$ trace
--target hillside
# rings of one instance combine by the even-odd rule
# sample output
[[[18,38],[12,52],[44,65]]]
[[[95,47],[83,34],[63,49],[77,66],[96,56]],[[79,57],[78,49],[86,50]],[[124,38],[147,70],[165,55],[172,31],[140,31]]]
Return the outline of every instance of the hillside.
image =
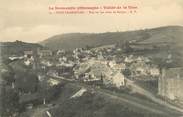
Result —
[[[32,48],[36,48],[38,47],[42,48],[42,46],[38,44],[31,43],[27,43],[19,41],[14,41],[16,42],[0,42],[1,56],[4,57],[8,56],[12,55],[11,56],[15,55],[22,56],[24,51],[34,49]]]
[[[53,117],[58,117],[58,115],[64,117],[173,117],[171,116],[176,117],[180,115],[176,112],[172,110],[165,107],[162,108],[162,106],[145,100],[128,95],[124,94],[121,94],[109,91],[105,92],[107,90],[97,89],[97,90],[90,87],[84,87],[80,84],[65,83],[60,89],[61,92],[59,93],[57,98],[56,98],[50,102],[46,105],[53,105],[51,106],[38,106],[38,107],[31,110],[28,110],[20,115],[20,117],[27,117],[31,116],[40,117],[47,117],[47,115],[46,111],[50,113]],[[76,97],[72,97],[78,93],[81,89],[85,89],[84,93]],[[125,101],[125,99],[129,100],[130,101]]]
[[[52,49],[62,49],[71,50],[75,48],[88,46],[95,47],[103,45],[107,45],[119,43],[122,43],[126,41],[130,41],[132,40],[136,42],[153,43],[164,42],[173,43],[177,43],[177,46],[182,47],[182,43],[179,43],[183,41],[182,39],[183,35],[183,27],[179,26],[168,26],[166,27],[162,27],[150,29],[133,31],[120,32],[116,32],[96,33],[72,33],[57,35],[49,38],[42,42],[40,43]]]

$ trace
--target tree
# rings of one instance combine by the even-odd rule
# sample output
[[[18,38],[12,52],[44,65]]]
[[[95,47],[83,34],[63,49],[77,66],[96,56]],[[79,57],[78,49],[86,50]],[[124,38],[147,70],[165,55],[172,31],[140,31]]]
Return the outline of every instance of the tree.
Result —
[[[122,48],[124,52],[129,53],[127,52],[132,52],[133,50],[130,46],[130,45],[129,41],[124,41],[122,45]]]
[[[13,115],[19,111],[19,105],[18,101],[19,99],[18,92],[17,92],[13,89],[11,87],[3,85],[5,86],[1,87],[1,95],[0,93],[1,100],[0,100],[2,104],[1,105],[1,111],[0,113],[2,117],[9,117]]]
[[[12,68],[11,67],[4,64],[1,64],[0,67],[1,70],[0,71],[1,80],[3,80],[7,85],[11,85],[14,81],[14,72]]]
[[[32,93],[37,91],[38,83],[38,77],[34,74],[28,71],[24,71],[26,72],[16,72],[15,77],[15,84],[16,90],[17,88],[20,92],[27,93],[31,92]]]
[[[121,72],[127,77],[129,77],[131,75],[131,71],[128,69],[126,69]]]
[[[7,117],[14,115],[18,110],[18,106],[19,106],[18,102],[19,96],[18,97],[18,92],[16,92],[16,90],[11,87],[11,85],[14,81],[14,74],[13,69],[9,66],[4,64],[0,64],[0,116]]]

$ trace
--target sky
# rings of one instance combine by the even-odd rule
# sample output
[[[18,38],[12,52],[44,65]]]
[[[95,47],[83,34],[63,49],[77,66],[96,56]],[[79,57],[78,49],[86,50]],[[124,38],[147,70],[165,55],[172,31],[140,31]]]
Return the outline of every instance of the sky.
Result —
[[[111,32],[133,30],[144,29],[157,27],[171,25],[178,25],[183,26],[183,0],[8,0],[0,0],[0,41],[11,41],[20,40],[26,42],[33,42],[33,43],[42,41],[52,36],[65,33],[69,33],[78,32],[83,33],[85,32],[90,33],[94,33]],[[138,7],[137,13],[131,14],[103,14],[105,15],[97,14],[64,14],[49,14],[48,8],[53,5],[64,6],[103,6],[130,5]]]

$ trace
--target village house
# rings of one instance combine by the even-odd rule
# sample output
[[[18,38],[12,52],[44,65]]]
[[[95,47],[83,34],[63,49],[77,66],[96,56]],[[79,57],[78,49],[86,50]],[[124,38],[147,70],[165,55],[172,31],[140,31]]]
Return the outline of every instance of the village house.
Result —
[[[64,64],[60,64],[56,65],[57,70],[58,72],[58,76],[69,77],[73,77],[74,72],[73,71],[74,64],[72,63],[62,63]]]
[[[59,50],[55,53],[58,55],[64,55],[65,54],[65,50]]]
[[[131,72],[132,77],[139,76],[146,76],[147,74],[148,69],[149,69],[148,65],[144,62],[143,61],[140,61],[132,63],[129,67],[129,69]]]
[[[44,66],[49,67],[53,66],[53,62],[46,60],[41,60],[41,62],[40,63]]]
[[[40,58],[45,57],[52,56],[53,54],[51,50],[38,50],[38,56],[39,54]]]
[[[123,86],[125,86],[125,76],[119,71],[114,71],[113,73],[108,76],[106,76],[103,80],[103,81],[106,86],[119,88]]]
[[[59,62],[67,62],[67,58],[64,56],[59,58]]]
[[[115,70],[124,70],[126,67],[127,66],[123,63],[116,63],[116,61],[112,60],[113,61],[108,61],[107,64],[109,67]]]
[[[126,66],[124,63],[118,63],[119,64],[115,64],[113,67],[113,69],[121,71],[121,70],[125,70]]]
[[[120,88],[120,87],[125,85],[125,79],[124,75],[120,72],[122,70],[117,70],[109,67],[107,64],[109,62],[105,61],[94,60],[90,60],[84,63],[81,63],[81,65],[74,69],[74,73],[76,78],[80,80],[83,80],[84,82],[103,81],[103,84],[107,86],[108,87],[113,87]]]
[[[41,51],[38,47],[37,49],[30,50],[28,51],[24,51],[24,57],[26,58],[30,58],[32,56],[37,56],[41,58],[44,57],[52,56],[53,54],[51,50],[46,50],[48,49],[42,50]]]
[[[130,63],[134,61],[133,59],[133,55],[129,55],[131,56],[125,57],[124,62],[126,63]]]
[[[114,61],[110,61],[106,64],[110,67],[113,68],[116,64],[117,63],[113,60]]]
[[[154,66],[152,66],[149,70],[150,75],[154,77],[156,77],[160,75],[160,71],[158,67]]]
[[[32,65],[34,63],[34,59],[32,55],[30,58],[25,58],[24,60],[24,64],[27,66]]]
[[[29,58],[32,56],[33,56],[33,51],[29,50],[31,51],[24,51],[24,57]]]
[[[131,76],[133,77],[142,76],[146,76],[147,78],[152,77],[158,77],[160,75],[160,71],[157,65],[153,64],[147,63],[142,59],[137,59],[139,60],[132,63],[128,66],[128,68],[131,72]]]

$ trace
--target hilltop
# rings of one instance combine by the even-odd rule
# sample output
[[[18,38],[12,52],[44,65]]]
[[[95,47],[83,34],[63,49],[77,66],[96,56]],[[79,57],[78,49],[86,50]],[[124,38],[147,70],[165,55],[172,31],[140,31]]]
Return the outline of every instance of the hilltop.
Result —
[[[179,43],[183,41],[182,39],[183,35],[183,27],[181,26],[165,26],[167,27],[162,27],[150,29],[140,30],[135,31],[117,32],[96,33],[72,33],[56,35],[45,40],[41,42],[41,44],[54,50],[57,49],[62,49],[71,50],[75,48],[80,48],[88,46],[93,47],[98,47],[103,45],[107,45],[119,43],[123,43],[126,41],[131,41],[149,43],[156,43],[161,42],[176,43],[179,47],[181,46],[182,48],[182,43]]]
[[[39,48],[37,47],[42,48],[44,47],[39,44],[32,43],[28,43],[20,41],[16,41],[14,42],[0,42],[1,54],[2,57],[10,56],[14,55],[18,56],[22,56],[24,51],[28,50],[32,50],[34,48]]]

